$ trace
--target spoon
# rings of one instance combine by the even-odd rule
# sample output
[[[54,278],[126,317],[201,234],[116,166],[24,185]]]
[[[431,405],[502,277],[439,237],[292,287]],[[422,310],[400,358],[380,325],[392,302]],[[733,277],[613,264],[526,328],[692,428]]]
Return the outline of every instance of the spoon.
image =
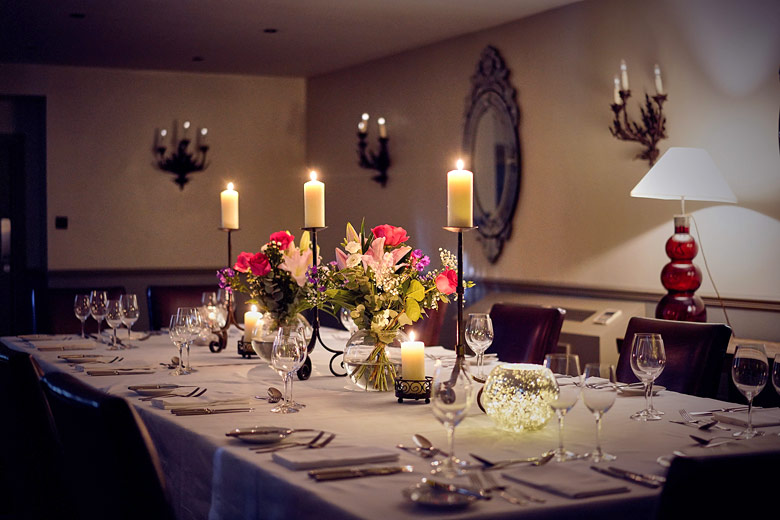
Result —
[[[726,443],[731,442],[738,439],[731,438],[719,437],[715,437],[710,439],[706,439],[692,435],[689,436],[702,447],[716,447]]]
[[[267,391],[267,397],[256,396],[257,399],[266,399],[270,403],[277,403],[282,399],[283,395],[281,391],[274,387],[269,387]]]
[[[448,454],[434,447],[430,441],[427,438],[420,434],[414,434],[413,439],[414,443],[421,449],[430,451],[434,455],[438,453],[444,456],[449,456]]]

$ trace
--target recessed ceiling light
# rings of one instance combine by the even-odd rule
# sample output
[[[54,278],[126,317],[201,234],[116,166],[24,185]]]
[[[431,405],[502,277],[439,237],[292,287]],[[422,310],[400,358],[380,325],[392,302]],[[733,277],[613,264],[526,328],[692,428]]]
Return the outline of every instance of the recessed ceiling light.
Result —
[[[194,56],[192,59],[193,62],[201,62],[205,61],[205,58],[201,56]]]
[[[73,19],[85,19],[87,14],[78,12],[73,12],[68,14],[68,16]]]
[[[265,28],[264,31],[265,33],[272,34],[276,33],[279,31],[275,28]]]

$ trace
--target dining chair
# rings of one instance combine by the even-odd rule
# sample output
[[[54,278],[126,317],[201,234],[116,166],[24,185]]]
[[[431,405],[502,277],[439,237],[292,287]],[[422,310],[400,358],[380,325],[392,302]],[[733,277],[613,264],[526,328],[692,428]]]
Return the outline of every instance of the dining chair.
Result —
[[[416,340],[421,341],[426,345],[432,346],[437,345],[441,345],[440,341],[440,334],[442,329],[449,304],[446,302],[438,302],[438,309],[432,309],[427,311],[427,316],[410,326],[406,328],[406,332],[414,331]]]
[[[658,504],[655,517],[659,520],[678,520],[729,518],[771,518],[777,516],[777,505],[774,494],[777,488],[775,475],[780,464],[780,451],[763,451],[759,453],[737,453],[676,457],[672,460]]]
[[[68,373],[50,373],[43,377],[42,386],[50,406],[63,451],[68,474],[69,494],[74,500],[79,519],[92,520],[109,518],[123,520],[138,519],[173,520],[174,516],[166,495],[163,476],[157,454],[145,426],[127,400],[91,388]]]
[[[89,295],[92,290],[106,290],[109,299],[117,299],[126,292],[124,286],[110,286],[106,287],[72,288],[49,288],[34,293],[33,300],[36,333],[65,334],[75,334],[81,332],[81,323],[74,313],[74,299],[77,294],[85,294]],[[97,333],[97,323],[92,318],[88,318],[85,325],[85,332],[90,333]]]
[[[725,324],[684,322],[640,317],[632,317],[629,321],[619,355],[616,373],[617,378],[620,382],[629,383],[638,381],[631,368],[630,362],[633,337],[637,333],[660,333],[663,339],[666,356],[665,368],[655,382],[671,390],[691,395],[714,398],[717,394],[726,350],[732,333],[731,328]]]
[[[489,313],[493,322],[494,336],[492,346],[485,352],[498,354],[498,358],[503,361],[541,364],[544,360],[545,355],[554,351],[557,345],[565,315],[565,310],[555,307],[499,303],[493,305]]]
[[[4,495],[0,505],[0,518],[5,513],[9,518],[26,519],[55,518],[75,518],[68,496],[64,492],[64,480],[61,473],[62,463],[62,454],[49,407],[40,385],[41,369],[30,354],[11,349],[0,343],[0,414],[4,419],[4,426],[0,430],[2,480],[0,484]]]
[[[216,292],[218,288],[217,283],[209,285],[153,285],[147,287],[147,305],[149,316],[150,330],[158,330],[169,325],[170,316],[176,313],[178,307],[197,307],[202,305],[202,292]],[[236,316],[241,320],[244,312],[243,305],[237,302]]]

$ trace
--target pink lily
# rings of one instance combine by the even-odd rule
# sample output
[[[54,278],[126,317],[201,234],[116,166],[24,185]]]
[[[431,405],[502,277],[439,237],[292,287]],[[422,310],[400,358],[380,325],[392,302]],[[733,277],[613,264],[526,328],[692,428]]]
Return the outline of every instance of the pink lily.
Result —
[[[284,270],[289,272],[291,276],[301,288],[306,282],[306,273],[311,261],[312,251],[308,250],[302,253],[298,248],[290,248],[284,252],[284,260],[279,267]]]

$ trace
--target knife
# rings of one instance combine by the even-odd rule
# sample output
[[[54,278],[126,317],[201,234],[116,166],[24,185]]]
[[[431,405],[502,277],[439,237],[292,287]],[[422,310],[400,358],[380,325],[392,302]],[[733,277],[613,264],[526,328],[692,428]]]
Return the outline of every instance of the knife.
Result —
[[[413,466],[406,466],[392,466],[382,467],[360,468],[342,468],[336,469],[314,470],[308,472],[309,477],[317,481],[323,481],[356,478],[371,476],[375,476],[390,475],[405,472],[413,472]]]
[[[689,414],[693,416],[706,415],[711,415],[717,412],[730,412],[747,411],[748,407],[744,406],[740,406],[738,407],[724,408],[714,409],[706,411],[694,412],[689,412]]]
[[[622,469],[614,466],[611,466],[607,468],[612,471],[633,477],[648,481],[662,484],[666,482],[666,478],[662,476],[651,474],[645,474]]]
[[[205,415],[225,413],[252,412],[254,408],[245,407],[243,408],[227,408],[221,409],[205,408],[175,409],[171,410],[171,413],[178,416],[201,415]]]
[[[661,486],[662,483],[645,480],[634,475],[634,476],[595,466],[590,466],[591,469],[602,474],[616,478],[619,478],[636,484],[655,489]]]
[[[124,375],[131,375],[148,374],[146,375],[154,374],[154,371],[148,369],[144,370],[138,369],[120,369],[116,370],[112,370],[108,371],[100,370],[91,370],[87,371],[87,375],[94,376],[101,376]]]

